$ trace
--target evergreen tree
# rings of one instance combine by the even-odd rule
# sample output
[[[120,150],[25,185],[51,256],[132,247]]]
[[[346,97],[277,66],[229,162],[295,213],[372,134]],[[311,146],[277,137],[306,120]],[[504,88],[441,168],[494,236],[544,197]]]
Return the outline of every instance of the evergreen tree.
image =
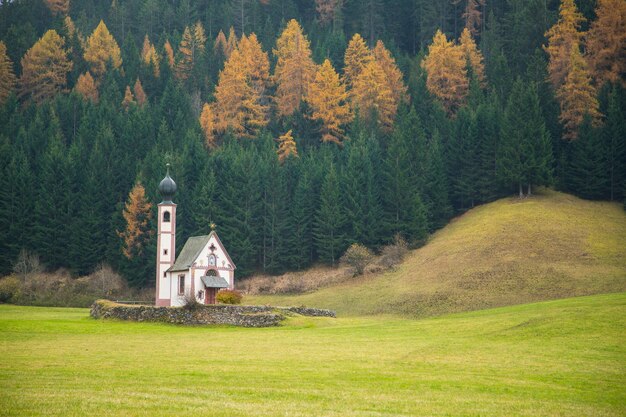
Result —
[[[421,197],[421,193],[424,188],[424,180],[426,157],[426,143],[425,136],[418,117],[414,109],[409,112],[403,111],[400,116],[390,140],[386,155],[382,165],[383,193],[382,199],[385,213],[384,218],[384,235],[387,240],[399,233],[410,243],[423,240],[428,229],[426,215],[426,210]]]
[[[626,180],[626,115],[623,98],[620,100],[620,91],[623,97],[623,89],[615,85],[609,97],[609,99],[606,122],[602,130],[602,141],[601,148],[605,150],[607,167],[606,172],[608,176],[608,183],[609,193],[604,196],[610,198],[611,201],[619,199],[624,190],[621,186]]]
[[[499,177],[503,183],[518,186],[520,198],[523,197],[523,184],[528,185],[528,194],[532,193],[532,185],[546,185],[551,182],[553,158],[549,135],[544,122],[539,105],[536,86],[532,84],[528,85],[518,78],[514,85],[504,113],[501,136],[502,140],[497,161]]]
[[[423,198],[427,211],[427,221],[432,231],[443,227],[452,216],[452,207],[449,201],[449,183],[445,167],[443,147],[440,138],[439,131],[436,129],[428,145],[427,156],[427,165],[425,171]]]
[[[313,229],[313,233],[316,250],[320,260],[328,264],[334,265],[338,262],[339,258],[347,246],[344,229],[346,222],[346,217],[341,200],[340,187],[338,176],[334,164],[331,163],[321,188],[320,205],[316,215]]]
[[[591,119],[587,115],[581,125],[578,139],[572,142],[566,180],[569,190],[573,193],[587,199],[599,199],[606,195],[607,184],[605,151],[602,147],[602,143],[599,129],[595,129],[591,124]]]
[[[367,134],[362,130],[357,128],[353,132],[354,136],[346,149],[347,155],[346,167],[341,178],[347,230],[347,237],[348,243],[358,243],[371,247],[378,245],[381,241],[382,223],[382,210],[379,191],[380,185],[374,167],[379,165],[379,150],[376,138]]]

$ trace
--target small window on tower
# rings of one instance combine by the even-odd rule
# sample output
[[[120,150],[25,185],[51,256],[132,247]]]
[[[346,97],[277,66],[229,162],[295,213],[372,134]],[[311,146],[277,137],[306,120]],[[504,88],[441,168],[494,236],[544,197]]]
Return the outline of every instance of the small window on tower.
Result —
[[[167,272],[164,272],[163,274],[163,278],[166,278],[167,276]]]
[[[163,214],[163,222],[170,222],[170,213],[169,211],[165,211]]]
[[[164,255],[167,255],[168,254],[168,250],[166,249],[164,249],[163,252]]]

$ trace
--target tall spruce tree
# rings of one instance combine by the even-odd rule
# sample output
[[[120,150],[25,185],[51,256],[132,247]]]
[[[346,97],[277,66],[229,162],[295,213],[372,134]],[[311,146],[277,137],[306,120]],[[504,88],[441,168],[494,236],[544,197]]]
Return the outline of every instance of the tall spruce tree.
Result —
[[[313,231],[316,250],[320,260],[328,264],[335,265],[346,247],[345,231],[346,217],[342,203],[340,187],[338,176],[334,164],[331,163],[321,188],[320,205],[315,218],[315,222]]]
[[[605,159],[606,151],[602,147],[602,140],[600,130],[593,127],[589,116],[586,116],[580,127],[578,138],[570,144],[570,151],[568,169],[566,173],[566,182],[570,191],[575,194],[588,199],[599,199],[606,195],[608,179],[606,175],[607,170],[606,157]]]
[[[517,186],[520,198],[523,197],[523,186],[527,185],[527,193],[532,194],[532,185],[546,185],[551,183],[553,158],[549,135],[542,116],[536,87],[533,83],[529,84],[518,78],[514,84],[504,114],[501,133],[502,139],[498,154],[498,173],[501,181],[510,186]]]

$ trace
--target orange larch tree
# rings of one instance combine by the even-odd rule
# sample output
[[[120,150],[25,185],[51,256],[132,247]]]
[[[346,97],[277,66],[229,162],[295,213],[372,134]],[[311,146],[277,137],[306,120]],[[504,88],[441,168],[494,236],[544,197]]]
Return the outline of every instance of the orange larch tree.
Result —
[[[345,87],[342,83],[339,76],[328,59],[326,59],[316,72],[314,80],[309,87],[308,93],[306,99],[312,111],[311,119],[318,120],[322,122],[321,133],[321,140],[324,142],[331,142],[341,145],[344,135],[344,126],[352,121],[353,117],[350,107],[347,100],[348,96]]]
[[[133,88],[134,96],[136,101],[139,106],[143,106],[146,102],[147,100],[147,96],[145,92],[139,79],[140,78],[137,78]]]
[[[453,115],[462,104],[467,96],[469,85],[466,68],[467,64],[462,50],[451,41],[448,41],[445,35],[438,29],[433,39],[433,43],[429,46],[427,55],[420,64],[427,74],[427,80],[426,84],[428,91],[442,101],[442,103],[449,115]]]
[[[0,105],[4,104],[7,99],[14,90],[16,83],[16,77],[13,71],[13,64],[8,56],[6,52],[7,51],[6,46],[3,41],[0,41]]]
[[[227,58],[231,56],[229,55],[237,48],[238,44],[238,42],[234,27],[231,26],[229,29],[229,35],[227,41],[225,52]]]
[[[335,24],[337,17],[341,12],[341,8],[343,7],[343,0],[315,0],[316,8],[318,15],[318,20],[322,26],[324,26],[331,22]]]
[[[130,86],[127,86],[125,92],[124,98],[122,102],[123,103],[121,103],[125,110],[129,110],[128,109],[131,104],[136,104],[136,102],[132,92]]]
[[[591,79],[587,65],[577,45],[573,44],[570,53],[570,61],[568,65],[570,69],[564,83],[557,91],[557,97],[560,103],[561,109],[560,120],[564,126],[564,131],[563,138],[571,140],[576,139],[578,132],[578,128],[581,124],[585,115],[588,114],[591,118],[593,123],[597,124],[601,116],[598,103],[596,90],[591,83]]]
[[[59,36],[55,30],[50,30],[29,49],[21,60],[22,70],[22,75],[20,79],[20,96],[26,96],[37,103],[53,96],[64,88],[67,82],[67,74],[72,68],[72,63],[68,60],[67,52],[64,48],[65,42],[63,38]]]
[[[397,110],[397,104],[393,97],[393,93],[387,81],[385,73],[380,64],[375,60],[371,60],[363,69],[356,80],[351,94],[353,106],[358,109],[361,117],[368,122],[372,122],[375,116],[382,129],[388,132],[391,131]]]
[[[606,82],[621,82],[626,87],[626,0],[599,0],[596,10],[597,19],[593,21],[586,37],[586,48],[587,58],[596,86],[600,87]]]
[[[157,52],[154,46],[150,41],[148,36],[146,33],[144,40],[141,54],[141,58],[144,65],[148,66],[152,65],[155,77],[159,77],[160,73],[160,57]]]
[[[243,35],[239,44],[225,63],[224,68],[220,73],[215,91],[215,109],[216,131],[223,132],[230,128],[238,136],[250,138],[254,137],[262,127],[268,123],[269,98],[267,96],[267,89],[269,78],[269,59],[257,39],[254,33],[247,37]]]
[[[99,95],[97,87],[95,82],[88,70],[86,73],[80,75],[75,85],[74,90],[84,98],[82,99],[88,100],[94,103],[97,103],[99,99]]]
[[[583,34],[579,31],[581,24],[585,22],[585,18],[577,9],[574,0],[561,0],[559,11],[559,20],[547,31],[545,35],[548,41],[548,46],[543,46],[549,57],[548,71],[550,80],[555,90],[558,90],[565,80],[569,71],[569,67],[572,45],[579,47]]]
[[[281,164],[284,163],[287,158],[292,157],[298,157],[296,142],[293,138],[292,134],[292,130],[289,131],[279,137],[277,140],[279,144],[279,148],[277,150],[278,159]]]
[[[173,49],[168,39],[165,43],[164,45],[164,49],[165,55],[167,59],[167,62],[170,68],[173,68],[175,63]]]
[[[202,110],[199,120],[200,124],[205,136],[205,143],[208,148],[213,148],[216,146],[215,137],[215,120],[212,105],[205,103]]]
[[[130,192],[123,212],[123,216],[127,225],[123,232],[118,231],[118,235],[123,239],[123,254],[129,259],[142,254],[145,245],[152,233],[149,223],[152,216],[151,210],[152,206],[146,197],[144,188],[140,182],[137,182]]]
[[[462,33],[459,40],[459,46],[462,51],[467,63],[467,66],[470,67],[473,73],[483,86],[485,82],[485,71],[482,54],[478,49],[470,31],[466,27]]]
[[[44,0],[45,5],[49,8],[53,15],[57,15],[59,14],[63,15],[67,15],[69,11],[70,5],[70,0]]]
[[[102,77],[106,71],[106,67],[108,62],[112,63],[113,68],[118,68],[122,65],[122,61],[120,49],[117,43],[102,20],[101,20],[95,30],[88,38],[85,47],[84,54],[84,58],[91,66],[91,71],[96,78]]]
[[[362,37],[357,32],[350,41],[346,50],[344,58],[344,75],[345,83],[348,88],[352,88],[356,79],[366,65],[373,60],[372,54]]]
[[[186,27],[179,47],[179,58],[176,65],[176,74],[179,79],[184,80],[188,80],[200,54],[204,51],[205,47],[206,38],[202,24],[199,22],[192,27]]]
[[[223,31],[221,30],[220,30],[214,42],[214,53],[217,54],[221,53],[224,57],[228,57],[226,51],[228,46],[227,45],[227,40],[225,35]]]
[[[462,17],[465,19],[465,28],[469,30],[472,36],[477,36],[479,32],[482,25],[482,16],[481,7],[483,7],[485,3],[485,0],[466,0],[466,6]]]
[[[277,40],[276,44],[277,48],[272,51],[277,58],[277,62],[274,75],[274,79],[277,85],[275,100],[279,116],[287,116],[292,114],[298,109],[303,98],[306,94],[308,87],[315,75],[316,68],[311,56],[310,44],[297,20],[291,19],[285,29]]]
[[[386,48],[381,40],[378,40],[373,51],[374,58],[380,65],[385,74],[386,81],[392,92],[392,96],[397,107],[402,102],[408,102],[407,88],[404,82],[403,75],[397,66],[396,62],[392,55]]]

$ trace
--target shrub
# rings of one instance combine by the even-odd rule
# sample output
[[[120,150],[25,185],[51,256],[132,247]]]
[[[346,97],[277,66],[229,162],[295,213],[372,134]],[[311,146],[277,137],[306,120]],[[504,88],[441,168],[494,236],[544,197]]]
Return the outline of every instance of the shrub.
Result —
[[[349,247],[341,258],[341,262],[350,266],[354,269],[354,275],[362,275],[367,265],[371,263],[373,259],[373,255],[371,251],[366,247],[358,243],[354,243]]]
[[[183,308],[191,311],[199,309],[202,305],[203,304],[199,303],[195,296],[195,294],[186,294],[183,299]]]
[[[403,261],[404,257],[408,251],[408,247],[407,243],[404,239],[399,233],[394,236],[394,240],[392,244],[385,246],[382,250],[382,257],[380,263],[383,267],[388,268],[393,268]]]
[[[226,304],[241,304],[243,296],[240,292],[234,290],[222,289],[217,294],[216,299],[219,303]]]
[[[0,280],[0,302],[4,303],[11,302],[15,298],[19,298],[21,285],[19,279],[14,276],[10,276]]]

